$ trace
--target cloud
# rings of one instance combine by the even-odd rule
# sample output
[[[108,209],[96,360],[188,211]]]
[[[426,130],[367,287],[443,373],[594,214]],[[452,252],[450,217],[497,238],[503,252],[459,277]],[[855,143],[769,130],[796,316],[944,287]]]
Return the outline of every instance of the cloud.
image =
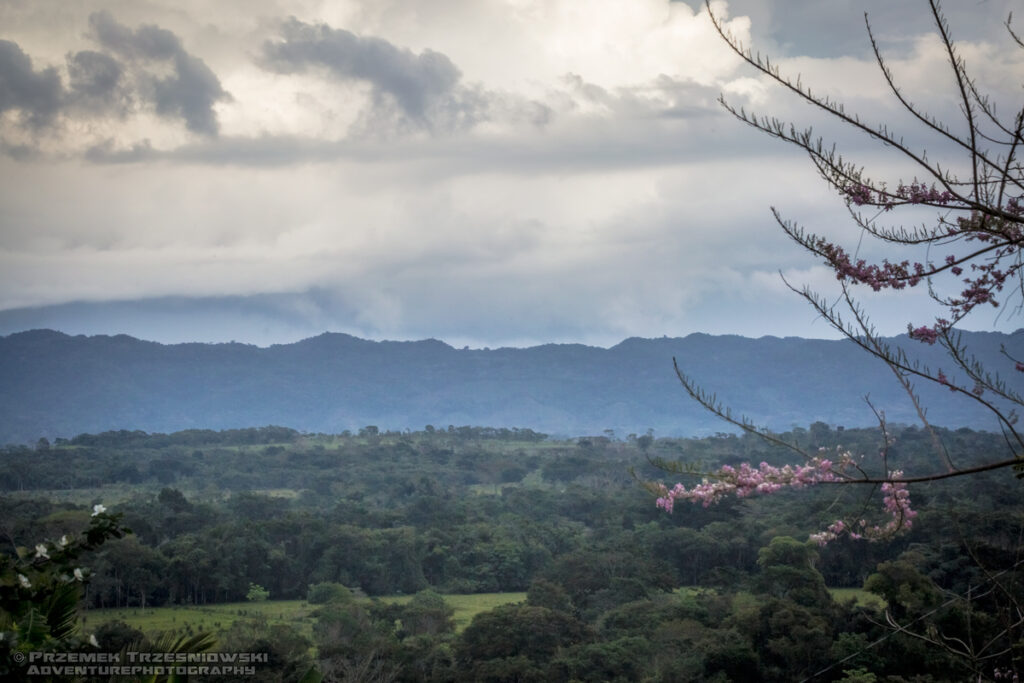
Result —
[[[125,70],[117,60],[106,54],[91,50],[83,50],[67,56],[67,65],[70,81],[70,98],[73,104],[97,112],[104,112],[115,110],[122,114],[126,112],[130,100],[125,81]]]
[[[41,194],[29,178],[6,191],[4,222],[12,223],[44,197],[68,209],[47,228],[31,230],[0,254],[8,306],[61,302],[69,289],[80,299],[141,298],[154,296],[319,291],[334,293],[339,303],[321,325],[374,337],[441,337],[489,344],[582,339],[613,343],[630,334],[650,335],[700,329],[690,312],[705,302],[730,302],[744,281],[733,272],[747,267],[741,256],[761,269],[791,255],[785,238],[769,226],[768,201],[793,175],[788,167],[776,169],[776,179],[759,180],[760,190],[742,192],[742,201],[728,201],[726,193],[759,179],[755,167],[738,174],[726,162],[673,172],[641,167],[609,173],[534,168],[532,172],[501,175],[485,172],[420,180],[408,178],[404,162],[351,163],[345,168],[308,165],[286,169],[207,169],[170,165],[91,168],[92,187]],[[157,213],[149,198],[172,186],[178,211]],[[53,248],[41,243],[43,232],[64,243]],[[749,225],[763,225],[761,237],[749,234]],[[737,317],[733,332],[747,322]]]
[[[184,51],[179,38],[170,31],[154,25],[144,25],[133,31],[128,27],[118,23],[108,11],[99,11],[90,15],[89,24],[97,41],[105,47],[130,58],[140,58],[156,60],[169,60]]]
[[[28,126],[36,129],[51,124],[60,111],[64,94],[59,74],[55,68],[49,67],[37,72],[33,68],[31,59],[15,42],[0,39],[0,114],[9,111],[17,111]]]
[[[767,207],[855,248],[858,240],[841,201],[816,175],[803,153],[733,121],[714,101],[722,90],[732,102],[803,125],[822,121],[814,110],[772,86],[727,51],[703,14],[664,0],[440,0],[428,8],[415,0],[224,3],[106,0],[72,3],[40,0],[19,5],[26,14],[46,4],[49,15],[3,26],[21,66],[4,68],[58,92],[56,113],[19,94],[0,120],[25,134],[0,141],[0,308],[86,300],[235,297],[225,308],[264,297],[295,305],[296,318],[271,310],[261,321],[285,320],[311,334],[331,327],[373,337],[440,337],[484,344],[582,340],[613,343],[626,336],[698,331],[815,334],[803,321],[814,317],[778,280],[777,270],[793,273],[793,284],[818,284],[813,259],[784,238]],[[732,29],[820,92],[843,97],[850,111],[898,124],[870,55],[829,46],[863,38],[862,18],[850,0],[813,4],[821,27],[779,2],[743,5],[734,0],[729,5]],[[895,72],[931,112],[937,90],[934,45],[914,33],[928,18],[917,17],[905,36],[885,36]],[[994,70],[996,82],[1019,85],[1020,61],[983,41],[961,46],[969,64]],[[875,174],[896,178],[903,174],[860,136],[839,130],[836,141]],[[811,34],[777,33],[771,44],[772,25],[789,15]],[[183,313],[180,339],[198,336],[218,312],[200,323]],[[50,123],[29,131],[31,111]],[[58,141],[33,158],[34,142]],[[223,335],[247,338],[224,322]]]
[[[267,68],[282,73],[302,72],[311,67],[322,68],[335,78],[343,81],[354,80],[366,82],[372,86],[374,115],[386,114],[393,105],[399,116],[419,126],[430,128],[440,123],[449,129],[468,127],[484,116],[487,105],[487,96],[477,89],[460,86],[461,73],[457,66],[444,54],[426,48],[418,55],[378,37],[363,37],[343,29],[335,29],[323,24],[311,25],[293,17],[281,24],[281,39],[263,43],[262,61]]]
[[[460,71],[446,55],[427,49],[417,56],[408,50],[399,48],[380,38],[357,36],[346,30],[331,28],[325,25],[314,26],[291,18],[282,25],[283,40],[279,42],[267,42],[264,46],[264,54],[268,64],[285,72],[300,70],[311,64],[323,66],[339,78],[356,78],[368,81],[381,91],[392,95],[407,114],[414,117],[422,117],[433,102],[451,92],[461,77]]]
[[[219,101],[228,99],[229,95],[222,87],[218,78],[204,61],[188,53],[177,36],[169,30],[153,25],[143,25],[134,30],[117,22],[108,11],[90,14],[89,23],[93,35],[99,44],[131,62],[163,62],[172,65],[172,73],[164,78],[142,69],[139,78],[142,85],[141,94],[151,101],[160,116],[183,119],[189,131],[214,136],[218,133],[218,123],[214,105]]]
[[[218,131],[218,122],[213,106],[216,101],[227,98],[227,94],[221,87],[216,75],[207,67],[203,61],[182,52],[174,57],[176,76],[153,80],[155,108],[159,114],[167,116],[179,116],[184,119],[188,130],[209,135],[216,135]]]
[[[16,159],[57,158],[84,153],[93,148],[138,149],[149,144],[148,140],[128,137],[126,131],[157,137],[165,142],[182,143],[181,128],[209,139],[217,137],[219,126],[215,104],[231,100],[216,74],[200,59],[187,52],[177,34],[149,23],[134,30],[117,22],[108,11],[90,14],[88,38],[101,49],[74,49],[65,53],[66,82],[57,66],[34,67],[32,57],[14,40],[0,40],[0,115],[6,115],[0,128],[0,154]]]

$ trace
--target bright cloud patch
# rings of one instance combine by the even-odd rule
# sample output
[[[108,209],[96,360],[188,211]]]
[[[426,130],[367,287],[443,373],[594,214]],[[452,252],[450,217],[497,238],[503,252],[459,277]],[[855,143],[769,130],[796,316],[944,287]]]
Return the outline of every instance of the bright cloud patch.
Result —
[[[754,73],[723,45],[701,4],[655,0],[486,0],[298,2],[153,2],[40,0],[5,6],[0,16],[0,308],[175,297],[283,297],[308,314],[309,325],[380,337],[440,337],[488,344],[580,340],[613,343],[623,336],[715,332],[827,334],[774,275],[780,270],[814,284],[822,280],[814,262],[780,235],[767,210],[772,204],[811,229],[828,228],[855,246],[842,203],[820,182],[804,156],[737,123],[716,102],[720,92],[734,104],[803,124],[820,124],[815,112]],[[786,4],[717,1],[712,5],[736,37],[779,48],[781,67],[874,120],[900,120],[869,53],[842,47],[864,44],[863,26],[845,3],[817,3],[810,15],[789,18]],[[934,77],[943,62],[927,21],[879,3],[885,21],[878,35],[897,75],[934,114],[957,113],[946,83]],[[964,28],[962,53],[1001,102],[1018,100],[1022,56],[1006,42],[1004,2],[951,16],[954,31]],[[862,136],[840,133],[840,146],[896,178],[901,172]],[[903,329],[894,311],[887,332]]]

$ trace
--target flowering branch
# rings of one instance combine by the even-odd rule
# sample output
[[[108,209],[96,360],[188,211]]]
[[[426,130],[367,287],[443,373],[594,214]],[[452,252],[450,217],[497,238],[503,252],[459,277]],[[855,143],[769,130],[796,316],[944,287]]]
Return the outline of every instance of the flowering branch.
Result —
[[[794,145],[806,152],[822,177],[841,198],[861,231],[887,244],[928,249],[925,258],[868,260],[827,237],[807,232],[771,209],[784,233],[830,268],[841,285],[841,300],[856,323],[849,326],[835,306],[807,288],[795,289],[830,325],[861,348],[888,365],[909,396],[922,422],[932,435],[945,471],[921,476],[905,476],[901,470],[890,470],[883,446],[883,477],[870,477],[845,453],[834,462],[808,452],[734,414],[684,374],[673,360],[678,378],[691,397],[727,422],[796,453],[804,463],[778,468],[767,465],[727,467],[705,474],[702,482],[695,487],[654,485],[659,507],[671,513],[676,499],[711,504],[728,495],[745,496],[821,484],[866,484],[879,487],[888,522],[876,524],[838,520],[811,538],[822,544],[841,535],[876,540],[910,529],[916,513],[911,509],[908,484],[969,475],[1007,467],[1024,468],[1024,434],[1017,432],[1015,408],[1024,407],[1024,398],[969,353],[955,327],[980,307],[1000,307],[1008,285],[1024,297],[1024,169],[1018,153],[1024,145],[1024,106],[1008,121],[997,117],[994,105],[977,88],[959,54],[937,0],[927,0],[955,85],[952,93],[962,115],[960,132],[916,107],[896,83],[865,14],[868,35],[878,66],[897,102],[932,134],[964,155],[960,176],[929,160],[927,152],[912,147],[883,124],[871,125],[833,99],[814,94],[797,79],[785,76],[769,59],[754,54],[729,33],[706,0],[706,8],[715,29],[736,54],[767,78],[825,114],[862,133],[911,164],[922,177],[890,184],[869,178],[860,166],[849,162],[812,132],[775,118],[755,115],[720,98],[722,105],[738,119],[764,133]],[[1010,457],[968,468],[955,467],[928,422],[911,380],[934,383],[990,411],[1006,437]],[[905,290],[923,285],[944,313],[929,324],[908,324],[908,338],[944,348],[953,367],[931,369],[909,358],[904,350],[880,339],[850,289],[861,284],[876,292]],[[911,228],[878,226],[876,218],[904,207],[930,207],[940,211],[933,228]],[[1005,354],[1014,372],[1024,372],[1024,363]],[[1006,20],[1011,40],[1024,49],[1023,43]],[[860,214],[863,207],[878,209],[872,218]],[[938,287],[943,281],[953,294],[942,294]],[[939,246],[942,255],[933,261],[931,250]],[[872,407],[884,429],[884,416]]]
[[[735,495],[741,498],[757,493],[765,494],[772,493],[787,487],[799,488],[826,481],[836,481],[839,477],[832,469],[832,463],[829,459],[815,458],[810,465],[775,467],[763,462],[755,469],[745,462],[737,468],[727,465],[708,475],[701,483],[689,490],[679,482],[671,490],[660,484],[661,497],[656,500],[657,507],[672,513],[675,500],[686,500],[692,502],[700,502],[707,507],[728,495]]]
[[[881,540],[910,529],[917,514],[910,506],[910,496],[901,471],[893,471],[886,479],[853,478],[847,472],[855,463],[849,452],[842,452],[836,462],[821,456],[814,456],[806,465],[775,467],[763,462],[756,468],[744,462],[738,468],[727,465],[707,474],[700,483],[688,489],[680,482],[670,489],[662,484],[652,485],[658,496],[656,506],[671,514],[677,500],[699,503],[707,507],[731,495],[742,498],[757,494],[770,494],[787,488],[800,489],[817,484],[851,482],[881,484],[884,508],[890,519],[884,524],[870,524],[863,517],[852,524],[838,519],[824,531],[811,535],[809,539],[823,545],[846,533],[853,539]]]

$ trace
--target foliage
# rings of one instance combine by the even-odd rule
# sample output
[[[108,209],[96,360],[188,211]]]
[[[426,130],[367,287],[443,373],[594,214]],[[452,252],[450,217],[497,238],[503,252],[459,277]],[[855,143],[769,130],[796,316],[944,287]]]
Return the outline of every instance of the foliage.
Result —
[[[761,571],[757,585],[762,593],[781,599],[786,599],[806,607],[822,606],[830,604],[831,598],[822,576],[815,568],[817,553],[806,543],[802,543],[790,537],[775,537],[758,554],[758,564]]]
[[[727,498],[714,507],[679,507],[671,517],[658,511],[624,468],[645,457],[637,439],[590,445],[588,470],[563,483],[543,479],[545,463],[580,453],[577,442],[508,443],[447,441],[426,432],[387,436],[373,445],[347,437],[316,437],[271,450],[259,445],[228,451],[197,444],[131,451],[96,449],[89,462],[94,475],[175,457],[202,464],[172,488],[155,477],[123,489],[121,502],[110,505],[136,533],[109,541],[79,559],[93,570],[85,602],[91,607],[120,605],[118,612],[88,611],[83,619],[107,648],[139,639],[125,627],[102,627],[106,619],[120,619],[155,641],[158,630],[189,639],[205,629],[217,633],[218,649],[267,652],[273,664],[257,668],[264,680],[299,680],[315,667],[328,681],[362,676],[403,681],[500,680],[797,680],[827,669],[814,680],[833,680],[859,668],[879,679],[965,680],[977,669],[984,677],[1016,666],[1010,655],[979,661],[974,670],[960,655],[936,649],[916,636],[943,635],[1000,653],[1020,640],[1011,615],[1024,593],[1017,570],[1000,575],[996,592],[987,578],[1014,564],[1024,523],[1016,481],[995,472],[938,481],[917,490],[921,524],[890,543],[863,545],[844,536],[821,548],[802,540],[832,516],[856,514],[865,504],[856,487],[777,492],[773,497]],[[64,500],[92,501],[95,490],[25,493],[0,497],[0,531],[22,547],[87,526],[92,508]],[[712,467],[754,459],[782,467],[787,451],[757,437],[723,434],[700,439],[652,439],[645,452],[653,459],[695,455]],[[326,495],[315,490],[227,492],[207,486],[210,472],[229,480],[247,471],[263,489],[279,489],[281,472],[313,481],[343,470]],[[866,449],[881,436],[879,430],[835,429],[821,423],[785,435],[810,449],[842,443],[852,450]],[[928,463],[931,440],[925,429],[892,427],[890,459],[908,470]],[[1000,434],[938,430],[954,458],[974,459],[1001,446]],[[885,603],[831,599],[824,585],[858,590],[873,573],[886,577]],[[529,470],[523,482],[497,489],[470,484],[512,463]],[[502,584],[522,587],[501,595],[452,595],[460,587]],[[275,601],[245,602],[250,583],[265,587]],[[885,606],[904,630],[894,634],[882,610]],[[650,477],[656,470],[644,466],[636,475]],[[53,445],[50,451],[67,454],[69,446]],[[317,606],[302,601],[319,596],[326,600]],[[594,470],[619,476],[594,478]]]
[[[87,528],[76,535],[63,534],[57,541],[47,540],[37,543],[32,549],[17,547],[15,555],[0,554],[0,661],[0,675],[13,678],[23,675],[22,667],[17,667],[13,654],[52,649],[76,650],[97,646],[95,638],[86,639],[78,633],[78,608],[91,572],[80,563],[81,555],[97,548],[109,539],[121,537],[130,531],[121,525],[121,515],[108,513],[103,505],[95,505]]]
[[[732,585],[756,569],[757,552],[773,535],[807,536],[837,514],[856,515],[864,500],[853,491],[820,489],[724,501],[717,506],[689,508],[669,518],[658,514],[624,469],[627,462],[644,458],[638,444],[614,441],[591,457],[589,469],[566,484],[546,482],[541,476],[545,463],[576,451],[574,443],[548,443],[491,452],[477,444],[454,445],[450,458],[467,460],[465,469],[431,457],[437,436],[412,434],[399,441],[372,446],[339,440],[331,450],[300,443],[271,453],[259,448],[238,453],[208,450],[201,467],[176,490],[153,481],[124,490],[118,509],[136,534],[107,543],[89,564],[94,570],[87,601],[95,607],[222,603],[245,600],[251,583],[261,585],[276,599],[315,598],[309,587],[333,582],[370,595],[412,594],[427,587],[440,592],[524,592],[537,578],[550,578],[552,572],[577,573],[573,609],[602,611],[613,605],[682,584]],[[1014,517],[1015,491],[993,473],[962,484],[937,482],[917,495],[932,507],[957,507],[966,525],[999,542],[984,554],[1003,553],[1018,520]],[[40,536],[59,536],[88,516],[90,508],[38,499],[27,492],[0,500],[4,530],[17,544],[31,547]],[[697,454],[710,466],[752,457],[772,463],[784,462],[785,450],[756,438],[722,435],[700,439],[656,439],[647,449],[652,458]],[[819,568],[830,586],[859,587],[878,562],[894,559],[906,546],[864,548],[841,538],[822,554]],[[345,462],[344,473],[327,496],[309,488],[282,498],[276,491],[227,494],[207,487],[210,471],[228,480],[249,469],[263,477],[253,483],[272,485],[284,467],[296,480],[332,477]],[[908,470],[928,462],[930,439],[922,429],[891,429],[890,461]],[[866,449],[879,435],[878,430],[833,430],[823,425],[787,434],[810,448],[842,439],[850,449]],[[939,429],[952,457],[971,458],[1000,447],[1000,435]],[[470,484],[503,460],[530,466],[530,482],[482,494]],[[175,446],[150,453],[97,450],[90,462],[96,476],[153,458],[173,458]],[[960,544],[955,528],[915,529],[913,541]],[[652,476],[656,469],[638,469],[637,476]],[[609,478],[594,479],[593,471],[608,472]],[[968,500],[981,505],[968,516]],[[87,489],[79,493],[87,500],[97,492]]]
[[[309,604],[314,605],[319,605],[334,602],[350,602],[353,598],[353,594],[348,588],[341,584],[328,582],[322,582],[309,586],[306,599]]]
[[[454,615],[454,609],[450,607],[442,596],[431,590],[417,592],[410,601],[401,607],[396,616],[401,624],[400,635],[425,636],[434,637],[443,634],[453,633],[455,628]]]
[[[320,681],[310,653],[312,642],[289,624],[270,624],[265,618],[257,617],[250,619],[239,619],[218,640],[220,649],[225,652],[247,652],[267,655],[267,661],[256,668],[255,674],[247,679],[259,682],[298,681]]]
[[[249,588],[246,594],[246,600],[253,602],[258,602],[268,600],[270,593],[266,589],[259,585],[254,583],[250,583]]]
[[[71,638],[76,632],[77,609],[90,573],[79,561],[82,554],[96,549],[109,539],[123,537],[129,530],[121,525],[122,514],[108,513],[103,505],[95,505],[88,527],[76,536],[62,535],[57,541],[49,540],[38,543],[32,549],[18,547],[16,556],[0,554],[0,632],[7,647],[13,650],[25,651]]]
[[[506,679],[509,673],[497,674],[498,671],[523,671],[534,677],[545,670],[544,665],[562,648],[590,640],[593,635],[585,625],[570,615],[545,608],[526,605],[506,605],[477,616],[462,634],[456,650],[456,660],[459,667],[467,676],[467,680]]]

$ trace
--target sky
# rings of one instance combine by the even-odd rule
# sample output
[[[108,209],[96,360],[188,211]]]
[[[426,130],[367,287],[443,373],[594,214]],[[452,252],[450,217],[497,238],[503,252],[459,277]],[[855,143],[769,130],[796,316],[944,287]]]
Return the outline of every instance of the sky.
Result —
[[[489,347],[576,342],[608,347],[628,337],[684,336],[693,332],[833,338],[836,334],[785,282],[834,294],[834,275],[781,233],[769,208],[870,258],[888,255],[857,232],[841,199],[817,175],[804,153],[737,122],[717,100],[820,130],[853,160],[895,183],[911,171],[888,149],[830,122],[743,63],[715,33],[702,3],[656,0],[401,0],[0,0],[0,335],[44,326],[75,334],[124,334],[164,342],[286,343],[332,330],[372,339],[440,339],[456,346]],[[942,143],[919,134],[884,85],[865,32],[864,11],[895,75],[912,100],[960,130],[947,64],[925,1],[716,0],[711,6],[732,34],[808,86],[940,155]],[[981,86],[1010,112],[1021,107],[1024,51],[1013,48],[1003,26],[1014,0],[963,0],[945,8],[961,53]],[[923,290],[897,295],[865,295],[863,301],[880,332],[896,334],[936,313]],[[981,311],[965,327],[1011,331],[1022,325],[1010,312]],[[935,217],[905,215],[910,224]]]

